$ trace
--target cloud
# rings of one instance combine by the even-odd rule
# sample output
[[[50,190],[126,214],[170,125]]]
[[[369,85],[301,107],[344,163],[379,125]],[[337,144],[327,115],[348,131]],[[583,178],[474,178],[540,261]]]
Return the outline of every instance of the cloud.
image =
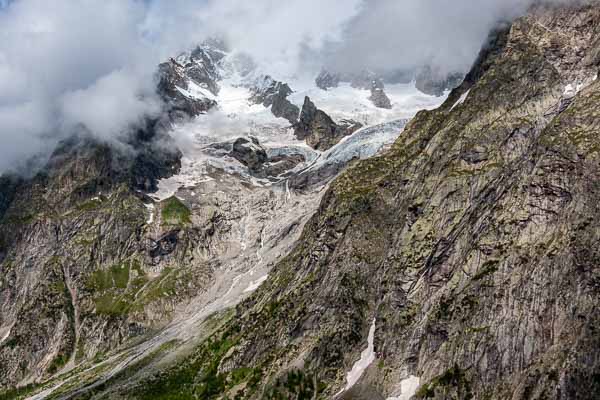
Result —
[[[156,112],[156,102],[146,62],[153,62],[151,48],[139,33],[138,28],[145,18],[145,5],[139,2],[114,0],[94,1],[89,0],[69,1],[20,0],[10,3],[0,14],[0,79],[0,171],[13,167],[35,153],[53,147],[56,141],[72,132],[77,126],[85,125],[98,135],[104,137],[114,137],[121,133],[128,125],[137,121],[141,115]]]
[[[358,68],[366,68],[376,70],[387,70],[395,68],[408,69],[428,65],[445,72],[463,72],[468,70],[479,51],[488,33],[500,21],[508,21],[524,13],[537,0],[455,0],[451,1],[431,0],[366,0],[361,11],[347,26],[343,41],[332,44],[328,51],[326,63],[333,69],[351,73]],[[559,2],[550,0],[545,3]]]
[[[301,0],[52,0],[0,0],[0,173],[38,152],[51,150],[56,142],[83,125],[101,138],[114,138],[145,115],[156,114],[160,104],[154,92],[153,74],[159,62],[212,36],[224,37],[234,50],[250,54],[265,71],[281,78],[297,74],[313,74],[324,62],[339,68],[397,68],[429,63],[463,71],[471,63],[488,31],[499,18],[510,18],[524,10],[533,0]]]

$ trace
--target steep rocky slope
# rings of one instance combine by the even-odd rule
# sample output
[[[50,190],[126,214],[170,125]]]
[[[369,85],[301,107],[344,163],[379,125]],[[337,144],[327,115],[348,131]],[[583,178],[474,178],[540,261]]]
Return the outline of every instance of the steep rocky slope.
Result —
[[[231,163],[226,144],[208,144],[197,150],[211,161],[203,165],[202,174],[169,192],[166,179],[159,182],[154,201],[135,189],[149,190],[174,167],[178,170],[179,157],[156,160],[156,147],[148,144],[138,162],[117,168],[123,160],[105,147],[66,142],[43,173],[29,182],[4,178],[0,183],[0,262],[2,266],[0,352],[2,382],[40,383],[19,393],[32,398],[370,399],[594,399],[600,397],[600,255],[599,251],[600,183],[600,6],[536,7],[529,15],[493,33],[471,72],[438,110],[419,112],[387,153],[355,164],[328,186],[328,182],[353,158],[367,158],[385,144],[372,145],[374,135],[401,130],[405,122],[372,131],[370,127],[342,139],[326,153],[303,152],[306,164],[292,166],[293,174],[268,185]],[[179,173],[169,180],[189,178],[198,161],[184,158]],[[264,149],[252,141],[262,163],[290,149]],[[17,398],[18,390],[3,395]]]
[[[260,289],[236,309],[236,314],[190,355],[137,386],[113,389],[126,398],[322,398],[367,399],[387,398],[486,399],[594,399],[600,395],[599,243],[600,165],[600,83],[597,79],[600,8],[595,5],[536,9],[507,28],[496,31],[470,75],[439,110],[419,113],[387,154],[357,164],[338,178],[327,192],[316,215],[308,223],[297,246],[273,271]]]

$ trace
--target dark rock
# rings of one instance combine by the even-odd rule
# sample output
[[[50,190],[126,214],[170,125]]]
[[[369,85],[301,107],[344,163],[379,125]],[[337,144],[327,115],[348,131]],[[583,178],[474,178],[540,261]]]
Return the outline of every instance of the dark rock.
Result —
[[[372,80],[371,95],[369,98],[374,105],[379,108],[387,109],[391,109],[392,105],[390,100],[386,94],[384,90],[384,85],[382,80]]]
[[[149,138],[141,138],[139,137],[154,129],[151,124],[145,129],[138,129],[138,136],[128,142],[136,150],[134,162],[129,169],[130,183],[133,188],[139,190],[146,192],[153,192],[157,190],[157,184],[158,180],[171,176],[178,172],[181,167],[181,162],[182,154],[171,137],[163,132],[154,132],[153,136]]]
[[[157,78],[157,91],[159,95],[168,106],[169,113],[172,120],[177,120],[183,115],[189,117],[193,117],[205,113],[217,104],[215,101],[207,98],[194,98],[183,94],[178,88],[188,90],[188,79],[190,79],[186,74],[186,69],[173,59],[170,61],[160,64],[158,69]],[[195,67],[191,67],[192,71],[195,71]],[[200,71],[196,71],[200,74]]]
[[[265,167],[265,171],[268,176],[273,177],[277,177],[293,169],[307,160],[302,154],[287,154],[285,155],[278,155],[270,158],[268,163]]]
[[[214,95],[218,95],[219,89],[217,82],[220,78],[216,63],[224,56],[215,50],[211,51],[205,47],[197,47],[191,54],[189,62],[184,66],[184,74],[198,85],[208,90]]]
[[[295,126],[295,136],[300,140],[305,140],[308,145],[317,150],[323,151],[332,147],[336,144],[344,137],[350,135],[355,131],[360,128],[360,124],[354,123],[339,125],[334,122],[325,112],[317,108],[310,98],[306,96],[298,123]]]
[[[247,138],[239,138],[234,142],[231,153],[229,155],[248,167],[251,172],[258,173],[263,171],[264,164],[269,160],[265,149],[262,147],[257,139],[253,137]]]
[[[287,119],[292,124],[296,123],[300,111],[298,107],[290,102],[287,98],[294,91],[285,83],[276,81],[269,76],[265,76],[255,87],[251,89],[251,94],[250,101],[256,104],[262,104],[267,108],[271,107],[271,111],[275,117]]]
[[[316,86],[323,90],[326,90],[338,87],[342,77],[338,74],[332,73],[324,69],[323,68],[315,80]]]
[[[9,207],[14,198],[17,189],[22,180],[23,179],[15,175],[5,174],[0,176],[0,221],[4,214]]]
[[[157,240],[148,239],[146,245],[148,254],[151,259],[155,259],[163,257],[172,254],[176,249],[178,241],[178,236],[181,230],[175,230],[167,232],[163,235]]]

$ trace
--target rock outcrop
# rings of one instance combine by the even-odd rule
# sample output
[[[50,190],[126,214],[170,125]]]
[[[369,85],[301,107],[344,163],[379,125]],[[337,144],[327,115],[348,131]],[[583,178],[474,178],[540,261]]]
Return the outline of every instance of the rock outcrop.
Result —
[[[384,91],[384,86],[383,81],[379,80],[372,81],[371,91],[371,95],[369,98],[374,105],[379,108],[387,109],[391,109],[392,107],[391,101]]]
[[[158,93],[164,102],[168,104],[171,119],[176,120],[180,120],[184,118],[196,116],[205,113],[217,104],[215,100],[205,95],[195,94],[189,91],[191,78],[188,74],[190,71],[197,79],[201,72],[196,68],[202,68],[195,64],[187,68],[178,63],[174,58],[168,61],[159,65],[157,76],[157,83]]]
[[[262,171],[265,163],[269,160],[265,149],[262,147],[257,139],[253,137],[247,138],[240,138],[234,141],[230,156],[236,159],[248,167],[251,172],[256,173]]]
[[[341,125],[336,124],[325,112],[317,108],[310,98],[306,97],[301,111],[299,120],[295,126],[294,135],[300,140],[305,140],[308,145],[317,150],[326,150],[332,147],[339,142],[342,138],[351,134],[361,127],[360,123],[346,121],[346,123]]]
[[[2,184],[2,212],[0,216],[0,299],[0,385],[33,382],[49,374],[54,374],[122,342],[124,338],[142,333],[153,326],[152,316],[143,312],[128,321],[125,316],[141,311],[134,303],[133,292],[140,290],[146,280],[142,274],[140,258],[134,257],[145,218],[143,200],[138,191],[156,189],[156,180],[177,172],[180,166],[181,154],[165,134],[150,122],[125,137],[120,145],[106,143],[82,133],[60,143],[45,167],[32,178],[20,180],[18,184]],[[152,300],[139,297],[138,305],[147,300],[150,311]],[[158,307],[168,313],[169,306],[164,304]]]
[[[323,69],[315,79],[315,83],[317,87],[323,90],[326,90],[338,87],[341,81],[341,77],[340,74],[332,73],[327,70]]]
[[[287,119],[292,124],[297,122],[300,111],[298,107],[290,102],[287,97],[293,93],[292,89],[285,83],[276,81],[269,76],[264,76],[251,90],[251,94],[250,101],[256,104],[263,104],[266,108],[270,107],[274,117]]]
[[[292,170],[307,160],[303,154],[291,152],[281,153],[274,154],[270,156],[267,151],[260,143],[258,139],[254,137],[243,137],[235,140],[228,155],[239,161],[248,168],[251,175],[260,178],[266,178],[277,181],[280,176]]]

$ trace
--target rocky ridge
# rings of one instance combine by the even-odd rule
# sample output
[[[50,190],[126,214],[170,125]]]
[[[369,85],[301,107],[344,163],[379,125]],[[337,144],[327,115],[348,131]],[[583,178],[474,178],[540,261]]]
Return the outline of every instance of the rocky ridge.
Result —
[[[256,104],[263,104],[266,108],[270,108],[274,116],[278,118],[284,118],[294,125],[298,120],[300,110],[297,106],[291,103],[287,98],[293,91],[287,84],[273,80],[270,76],[265,76],[258,84],[251,88],[252,96],[251,94],[250,101]]]

